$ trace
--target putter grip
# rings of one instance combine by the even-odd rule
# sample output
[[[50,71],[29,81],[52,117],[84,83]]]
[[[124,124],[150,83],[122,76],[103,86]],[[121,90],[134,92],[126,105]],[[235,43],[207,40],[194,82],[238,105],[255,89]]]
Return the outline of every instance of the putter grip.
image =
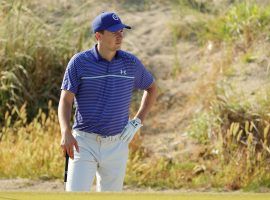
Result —
[[[64,183],[66,183],[67,179],[68,167],[69,157],[67,153],[66,152],[65,161],[65,166],[64,179]]]

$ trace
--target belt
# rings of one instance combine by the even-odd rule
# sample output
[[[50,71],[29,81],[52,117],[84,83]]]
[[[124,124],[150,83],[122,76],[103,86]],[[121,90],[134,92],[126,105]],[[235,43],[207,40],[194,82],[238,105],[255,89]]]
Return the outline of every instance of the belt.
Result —
[[[75,134],[79,134],[78,135],[92,139],[94,139],[98,142],[106,142],[120,140],[120,134],[119,134],[112,136],[103,136],[99,134],[93,133],[92,132],[90,133],[82,131],[77,130],[73,130],[74,135]]]

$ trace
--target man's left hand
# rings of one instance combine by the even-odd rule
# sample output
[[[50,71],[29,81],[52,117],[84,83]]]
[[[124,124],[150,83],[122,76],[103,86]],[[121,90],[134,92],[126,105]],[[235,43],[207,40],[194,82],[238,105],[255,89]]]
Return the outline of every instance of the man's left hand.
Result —
[[[130,143],[133,138],[135,134],[139,129],[139,128],[143,126],[141,123],[141,120],[138,118],[136,118],[132,120],[129,120],[128,124],[126,125],[121,134],[120,139],[125,142],[126,142]]]

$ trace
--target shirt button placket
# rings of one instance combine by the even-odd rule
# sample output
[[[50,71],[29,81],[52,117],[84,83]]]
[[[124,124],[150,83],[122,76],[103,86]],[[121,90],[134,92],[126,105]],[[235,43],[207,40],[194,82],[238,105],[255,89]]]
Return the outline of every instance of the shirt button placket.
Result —
[[[107,67],[107,73],[110,74],[111,74],[111,71],[110,62],[108,62]]]

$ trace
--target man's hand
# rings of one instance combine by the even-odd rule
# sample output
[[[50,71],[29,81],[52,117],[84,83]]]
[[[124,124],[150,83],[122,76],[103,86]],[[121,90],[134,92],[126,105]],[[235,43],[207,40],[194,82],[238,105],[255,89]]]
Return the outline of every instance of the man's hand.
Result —
[[[129,120],[128,124],[126,125],[121,134],[120,139],[125,142],[126,142],[130,143],[133,138],[135,134],[139,129],[142,126],[141,121],[139,118],[136,118],[132,120]]]
[[[73,146],[75,146],[76,151],[79,152],[79,149],[78,144],[76,140],[73,136],[70,131],[68,133],[64,133],[62,134],[61,143],[61,147],[63,151],[64,157],[66,153],[68,154],[71,159],[74,159],[74,153]]]
[[[58,115],[61,131],[61,137],[62,135],[61,142],[61,147],[63,152],[64,158],[66,154],[67,153],[71,159],[74,159],[74,155],[73,148],[75,146],[77,152],[79,152],[79,148],[77,142],[73,136],[71,132],[70,125],[70,121],[72,108],[73,100],[75,95],[71,92],[66,90],[62,90],[61,93],[58,110]]]

